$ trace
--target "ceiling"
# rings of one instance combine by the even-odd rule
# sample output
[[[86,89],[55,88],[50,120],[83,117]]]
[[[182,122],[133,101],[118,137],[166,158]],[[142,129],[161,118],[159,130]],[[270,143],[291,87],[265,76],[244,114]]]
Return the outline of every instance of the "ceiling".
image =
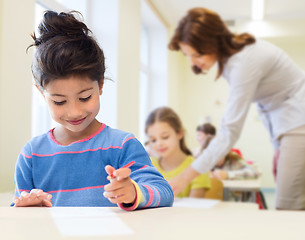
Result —
[[[158,12],[159,17],[163,18],[164,23],[168,26],[176,26],[181,17],[185,15],[188,9],[195,7],[204,7],[212,10],[216,12],[221,16],[223,20],[228,21],[247,21],[251,20],[251,12],[252,0],[152,0],[146,1],[155,8],[155,12]],[[305,19],[305,0],[264,0],[264,20]]]

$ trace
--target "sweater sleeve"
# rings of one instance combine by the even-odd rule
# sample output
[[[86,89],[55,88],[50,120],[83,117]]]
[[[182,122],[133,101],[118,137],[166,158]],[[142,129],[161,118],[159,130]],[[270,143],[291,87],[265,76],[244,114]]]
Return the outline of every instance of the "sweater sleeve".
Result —
[[[131,173],[130,177],[134,182],[135,187],[137,192],[137,196],[136,203],[132,206],[127,207],[123,205],[118,205],[122,208],[126,210],[131,210],[144,208],[163,207],[168,207],[172,206],[174,198],[172,190],[168,183],[152,164],[150,159],[144,148],[140,142],[137,139],[133,138],[126,142],[123,146],[122,153],[120,161],[120,165],[124,165],[129,162],[134,161],[136,162],[131,168]]]
[[[230,87],[229,97],[227,102],[226,107],[217,136],[212,141],[202,154],[193,162],[192,167],[200,173],[205,173],[211,170],[219,160],[223,158],[230,150],[238,139],[245,121],[248,111],[252,102],[259,82],[262,77],[262,72],[260,69],[260,63],[251,56],[251,52],[247,52],[236,56],[228,62],[228,66],[225,67],[227,71],[225,77],[228,80]]]
[[[26,147],[21,151],[21,152],[18,157],[17,163],[16,164],[14,181],[15,183],[15,196],[20,197],[20,193],[23,191],[29,192],[34,188],[33,184],[32,169],[32,157]]]

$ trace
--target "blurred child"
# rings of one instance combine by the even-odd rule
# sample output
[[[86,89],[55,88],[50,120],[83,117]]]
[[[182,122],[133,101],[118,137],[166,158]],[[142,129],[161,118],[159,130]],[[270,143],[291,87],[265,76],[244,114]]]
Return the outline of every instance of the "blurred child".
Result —
[[[197,157],[202,151],[205,148],[206,140],[208,136],[215,136],[216,134],[216,128],[210,123],[203,123],[205,124],[198,125],[196,129],[196,138],[200,146],[193,150],[193,156]]]
[[[150,145],[159,156],[159,158],[152,158],[152,163],[160,172],[164,176],[166,180],[170,180],[185,170],[194,160],[190,151],[185,144],[183,127],[180,119],[176,113],[170,108],[166,107],[162,107],[156,109],[150,113],[146,121],[146,126],[145,130],[150,142]],[[210,188],[210,183],[209,174],[202,174],[193,180],[177,197],[204,197],[206,190]]]
[[[34,43],[30,46],[35,46],[36,48],[32,69],[36,85],[46,101],[51,116],[59,125],[48,132],[29,141],[22,150],[17,160],[15,175],[15,194],[14,203],[16,207],[33,206],[94,206],[99,207],[116,205],[125,210],[154,207],[171,206],[173,202],[173,193],[171,188],[163,177],[152,165],[148,155],[139,141],[131,134],[110,127],[98,121],[96,117],[100,109],[100,96],[103,90],[105,68],[103,51],[91,35],[91,32],[84,23],[76,19],[75,12],[67,13],[58,13],[51,11],[46,11],[38,28],[40,37],[33,35]],[[129,168],[123,166],[133,162],[135,164]]]
[[[232,151],[227,154],[225,158],[218,162],[216,166],[211,173],[211,177],[214,177],[223,180],[230,179],[228,180],[241,179],[255,179],[259,177],[260,173],[256,167],[253,163],[251,164],[247,163],[240,155],[233,151]]]

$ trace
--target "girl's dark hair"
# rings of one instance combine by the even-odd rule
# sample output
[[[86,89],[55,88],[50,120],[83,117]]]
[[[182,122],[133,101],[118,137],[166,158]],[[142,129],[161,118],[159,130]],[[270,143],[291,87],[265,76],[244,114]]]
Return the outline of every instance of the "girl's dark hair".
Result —
[[[194,157],[197,158],[207,147],[216,134],[216,130],[215,126],[210,123],[204,123],[206,124],[198,125],[196,129],[198,131],[204,132],[203,133],[207,134],[207,136],[199,151]]]
[[[209,134],[205,139],[205,140],[201,147],[200,148],[199,152],[195,155],[193,156],[196,158],[200,156],[202,152],[206,149],[215,136],[216,135],[211,135]]]
[[[148,128],[152,125],[157,122],[165,122],[169,124],[175,131],[176,133],[180,133],[182,131],[184,132],[183,126],[181,121],[179,117],[171,108],[167,107],[160,107],[151,112],[147,118],[145,126],[145,132],[147,133]],[[188,155],[192,155],[191,151],[190,151],[185,142],[185,140],[184,136],[183,136],[180,141],[180,147],[183,152]]]
[[[202,132],[206,134],[213,135],[213,136],[216,135],[216,130],[215,126],[214,126],[210,123],[207,123],[197,126],[196,130]]]
[[[88,77],[93,81],[97,81],[100,87],[103,87],[105,69],[104,54],[102,50],[98,45],[95,39],[91,36],[91,32],[86,25],[75,17],[74,15],[81,15],[80,13],[74,11],[67,13],[63,12],[59,13],[52,11],[46,11],[40,24],[38,27],[38,36],[37,38],[34,32],[31,36],[35,42],[28,47],[29,48],[33,46],[37,47],[32,65],[32,72],[38,86],[43,89],[47,84],[56,79],[61,78],[66,78],[74,75],[78,75]]]
[[[222,19],[218,14],[210,10],[203,8],[194,8],[189,10],[185,16],[180,21],[168,46],[170,50],[180,50],[180,43],[186,44],[194,48],[200,55],[209,54],[216,54],[219,68],[217,78],[219,78],[223,72],[224,64],[229,57],[243,49],[243,47],[256,41],[254,37],[248,33],[236,34],[231,33]],[[202,72],[198,67],[192,66],[194,73],[198,74]]]

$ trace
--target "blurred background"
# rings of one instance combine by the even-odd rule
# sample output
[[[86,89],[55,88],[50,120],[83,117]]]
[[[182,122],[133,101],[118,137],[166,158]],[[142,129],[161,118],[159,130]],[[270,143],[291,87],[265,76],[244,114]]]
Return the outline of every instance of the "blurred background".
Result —
[[[34,87],[31,72],[31,62],[34,50],[30,49],[26,54],[26,48],[32,43],[30,35],[37,27],[45,10],[65,11],[76,10],[82,13],[83,18],[104,51],[106,59],[106,72],[105,77],[111,79],[106,81],[101,99],[101,109],[97,119],[111,126],[134,133],[143,144],[146,140],[144,125],[148,112],[159,106],[171,106],[180,116],[186,131],[187,143],[191,149],[197,147],[196,136],[196,126],[208,121],[218,127],[224,110],[228,93],[228,85],[222,77],[215,82],[216,66],[207,75],[195,76],[192,72],[186,58],[179,52],[169,52],[167,45],[180,18],[184,16],[187,10],[193,7],[204,7],[218,12],[233,32],[249,32],[282,48],[301,68],[305,70],[305,1],[297,0],[207,0],[48,0],[0,0],[0,131],[0,192],[13,192],[14,186],[13,180],[15,163],[18,155],[24,144],[34,136],[44,133],[56,125],[50,118],[42,97]],[[254,103],[249,112],[241,137],[234,147],[241,150],[246,160],[256,162],[262,173],[262,188],[266,191],[274,191],[274,181],[271,173],[273,150],[269,137],[260,120]]]

